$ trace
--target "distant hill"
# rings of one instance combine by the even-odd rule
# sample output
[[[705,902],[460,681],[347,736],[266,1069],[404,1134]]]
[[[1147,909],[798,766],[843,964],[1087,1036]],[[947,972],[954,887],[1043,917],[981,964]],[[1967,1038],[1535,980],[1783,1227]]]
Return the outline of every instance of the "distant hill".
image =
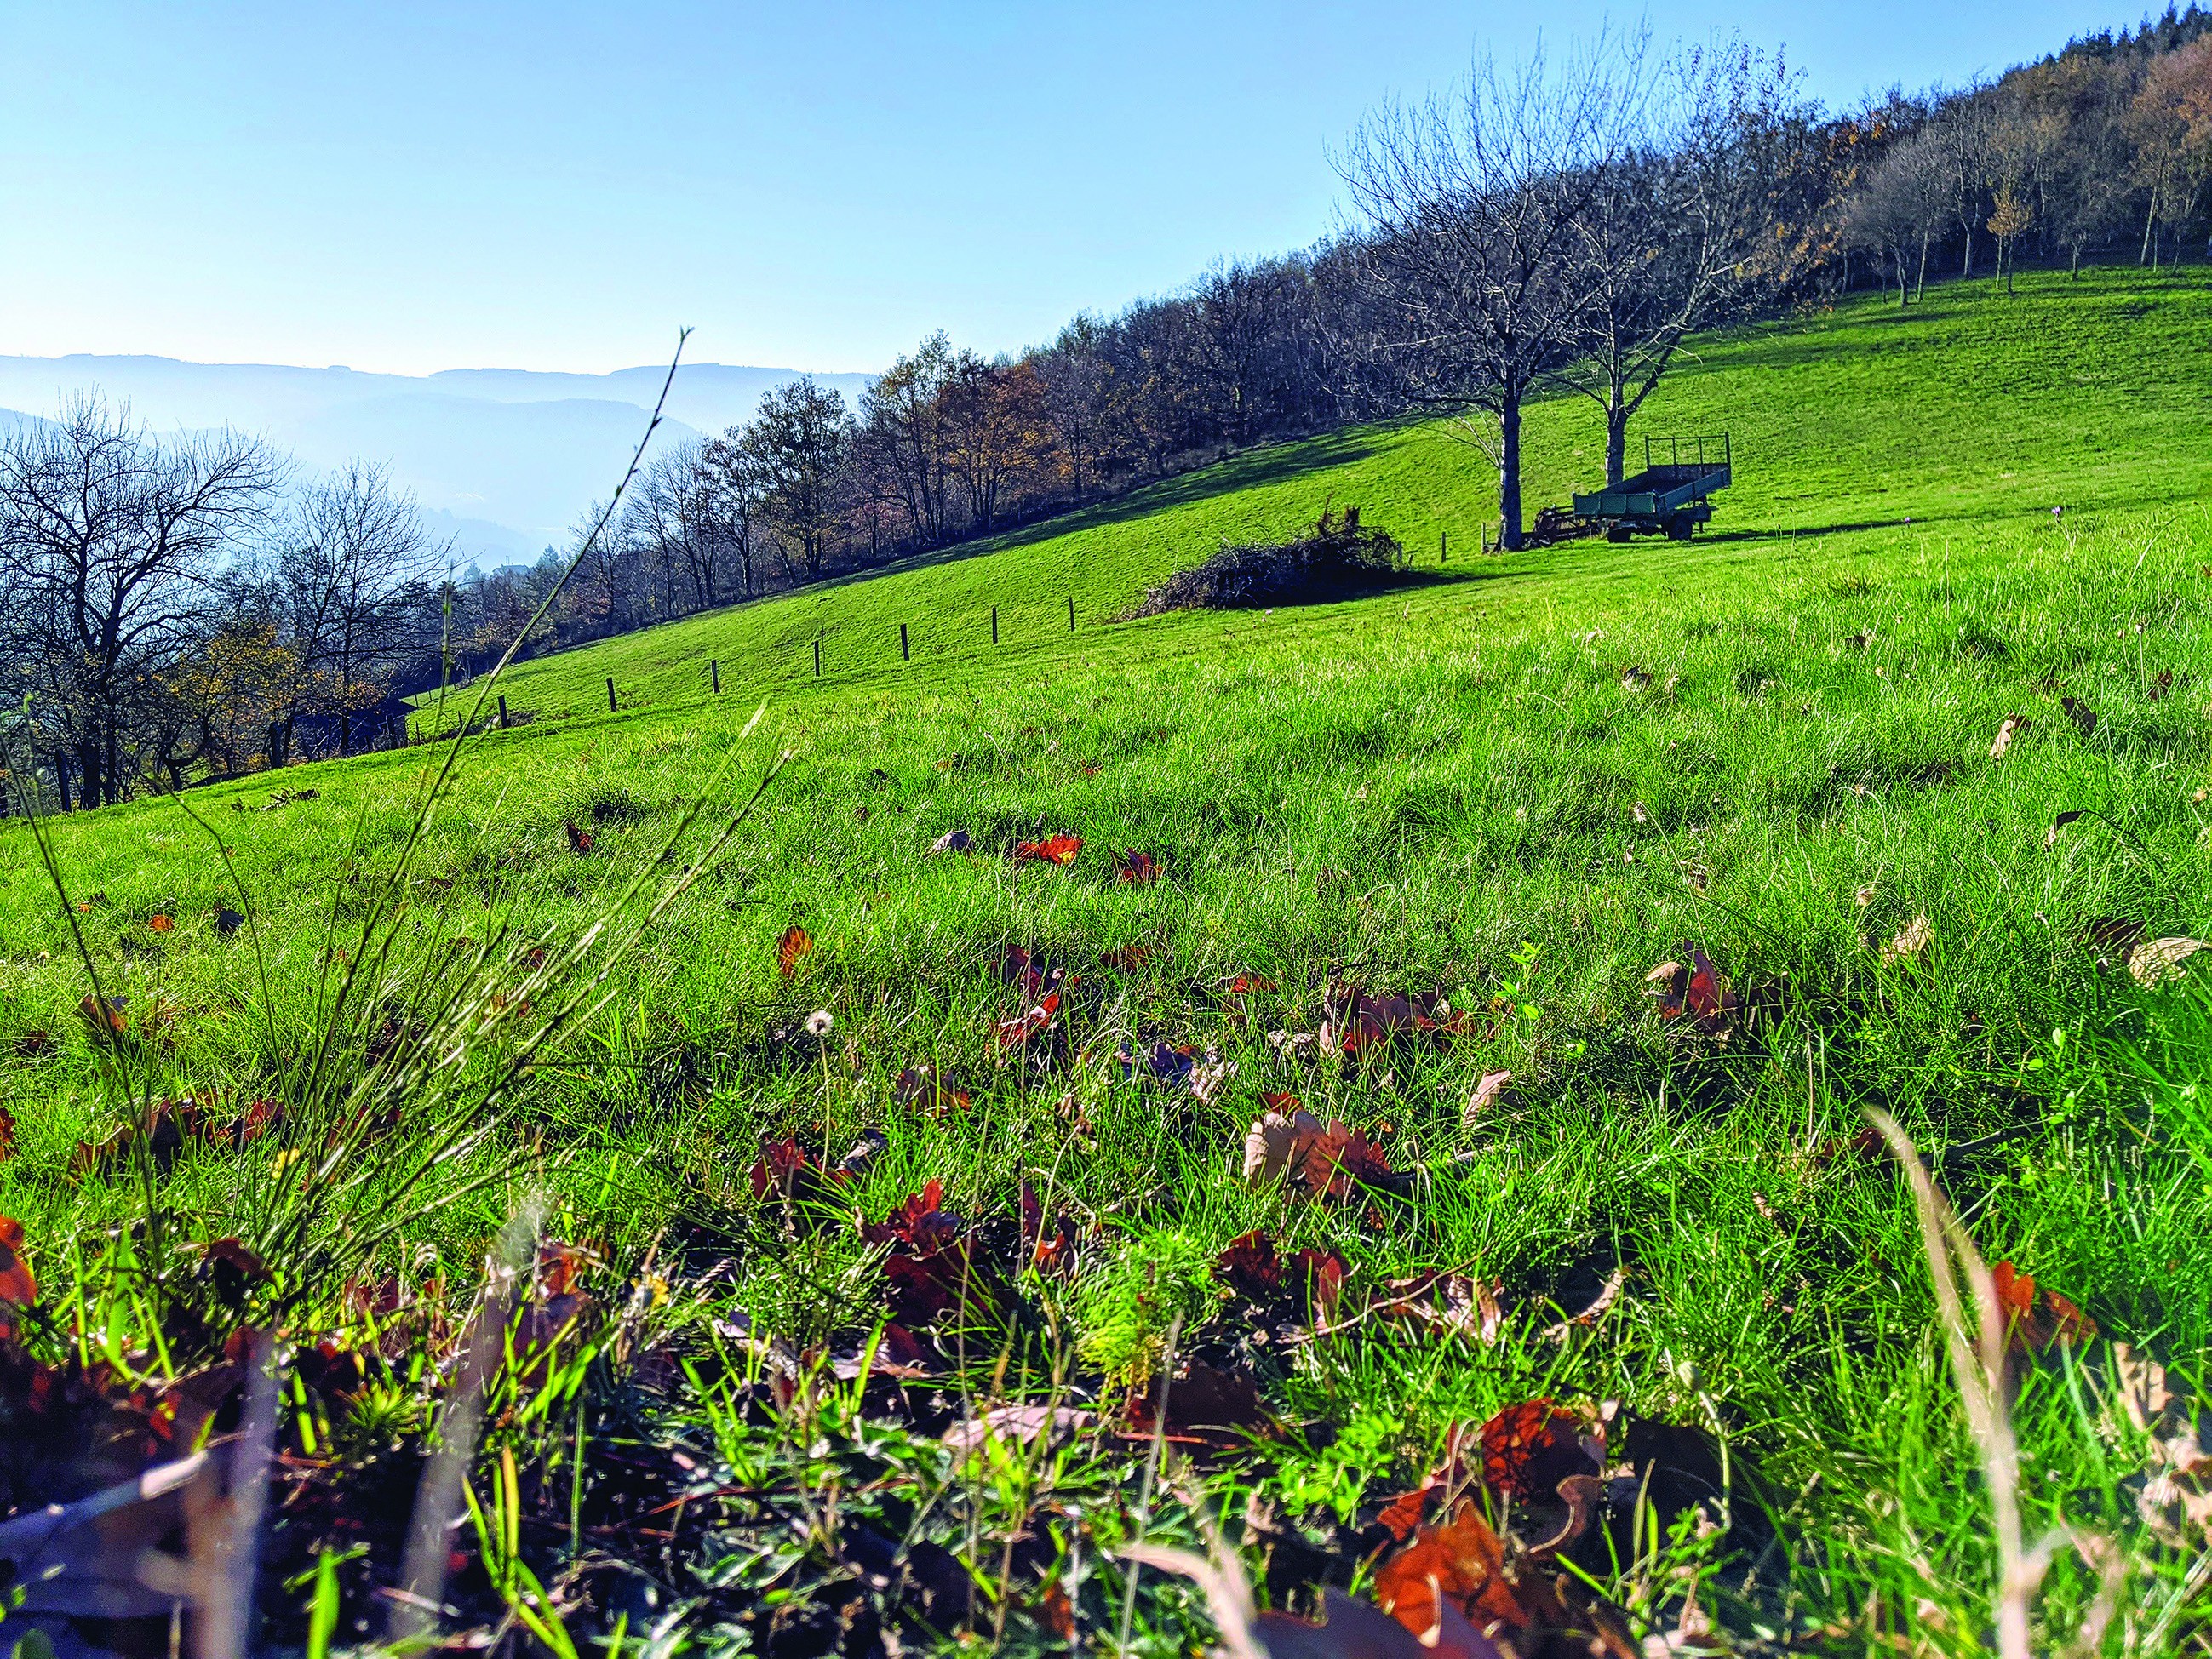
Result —
[[[159,430],[228,426],[263,434],[317,471],[358,456],[390,461],[395,481],[414,492],[441,534],[453,534],[461,559],[491,565],[532,560],[548,543],[557,543],[586,503],[613,485],[666,373],[650,365],[600,375],[483,368],[411,376],[276,365],[202,364],[156,356],[77,355],[57,358],[0,356],[0,424],[13,412],[50,416],[64,395],[97,389]],[[658,444],[719,431],[749,417],[763,392],[801,372],[775,368],[699,364],[680,369]],[[856,398],[869,376],[838,373],[816,377]]]

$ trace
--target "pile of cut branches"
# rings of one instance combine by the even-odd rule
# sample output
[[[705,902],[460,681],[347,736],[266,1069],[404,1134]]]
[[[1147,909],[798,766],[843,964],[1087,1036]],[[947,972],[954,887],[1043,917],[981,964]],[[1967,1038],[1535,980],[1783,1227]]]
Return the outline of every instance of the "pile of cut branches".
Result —
[[[1132,614],[1142,617],[1182,609],[1248,607],[1341,599],[1384,585],[1404,572],[1408,559],[1403,546],[1386,532],[1361,528],[1356,507],[1340,514],[1326,509],[1309,533],[1283,543],[1226,543],[1201,566],[1176,573],[1148,592]]]

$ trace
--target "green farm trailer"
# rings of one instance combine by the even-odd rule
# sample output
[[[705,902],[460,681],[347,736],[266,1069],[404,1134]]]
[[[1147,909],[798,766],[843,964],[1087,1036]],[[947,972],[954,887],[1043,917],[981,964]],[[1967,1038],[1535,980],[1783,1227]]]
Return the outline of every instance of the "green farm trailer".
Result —
[[[1615,488],[1573,496],[1574,513],[1603,526],[1608,540],[1623,543],[1639,532],[1664,532],[1670,539],[1686,540],[1713,515],[1710,496],[1732,482],[1732,453],[1729,434],[1645,437],[1645,468]]]

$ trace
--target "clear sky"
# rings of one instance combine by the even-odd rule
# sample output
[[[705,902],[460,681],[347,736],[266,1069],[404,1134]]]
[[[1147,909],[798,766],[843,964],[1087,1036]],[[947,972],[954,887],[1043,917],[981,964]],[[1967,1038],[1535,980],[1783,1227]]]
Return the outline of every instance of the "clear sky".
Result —
[[[1335,186],[1328,153],[1375,100],[1450,82],[1480,43],[1509,54],[1644,16],[1662,40],[1726,32],[1787,50],[1813,93],[1833,103],[1893,82],[1959,82],[2138,15],[2035,0],[1654,0],[1647,11],[1582,0],[1085,0],[1085,3],[842,3],[840,0],[532,0],[288,1],[0,0],[0,353],[143,352],[210,361],[335,364],[398,372],[482,366],[602,371],[663,357],[679,323],[695,324],[697,359],[824,369],[872,369],[935,326],[988,353],[1048,337],[1071,313],[1180,286],[1217,257],[1301,246],[1331,228]]]

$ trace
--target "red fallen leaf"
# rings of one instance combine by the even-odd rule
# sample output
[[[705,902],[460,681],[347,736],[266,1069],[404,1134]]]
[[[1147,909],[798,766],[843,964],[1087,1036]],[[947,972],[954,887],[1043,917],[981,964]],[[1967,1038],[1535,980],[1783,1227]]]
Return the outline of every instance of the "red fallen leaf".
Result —
[[[1883,1161],[1887,1156],[1886,1145],[1878,1131],[1869,1127],[1857,1132],[1849,1138],[1831,1138],[1822,1142],[1814,1153],[1811,1161],[1815,1168],[1823,1170],[1840,1163],[1866,1164]]]
[[[1149,884],[1157,881],[1161,874],[1158,866],[1149,854],[1132,849],[1124,853],[1115,866],[1115,875],[1117,881],[1134,884]]]
[[[1539,1397],[1504,1409],[1484,1424],[1480,1432],[1484,1484],[1498,1493],[1527,1502],[1554,1499],[1560,1481],[1572,1475],[1597,1475],[1602,1466],[1601,1442],[1595,1454],[1584,1436],[1584,1419],[1547,1398]]]
[[[167,915],[157,914],[149,917],[146,925],[149,931],[156,933],[167,933],[173,931],[174,925],[173,920]]]
[[[802,927],[795,924],[786,929],[779,939],[777,959],[780,974],[787,980],[793,975],[799,960],[813,950],[813,941],[810,934]]]
[[[1222,989],[1224,996],[1233,997],[1272,993],[1278,988],[1274,981],[1263,978],[1239,974],[1224,981]]]
[[[1020,1228],[1022,1255],[1024,1263],[1047,1277],[1071,1278],[1076,1267],[1077,1235],[1073,1224],[1063,1212],[1047,1224],[1041,1203],[1031,1183],[1024,1182],[1020,1194]]]
[[[1334,1322],[1349,1267],[1337,1251],[1302,1249],[1286,1260],[1279,1255],[1272,1237],[1257,1229],[1233,1239],[1217,1256],[1216,1271],[1236,1294],[1273,1316],[1294,1315],[1321,1328]]]
[[[591,853],[595,843],[594,837],[584,830],[574,820],[564,820],[564,829],[573,852],[580,854]]]
[[[2160,702],[2172,689],[2174,678],[2173,671],[2170,668],[2163,671],[2150,682],[2146,692],[2147,701],[2154,703]]]
[[[890,1247],[884,1263],[892,1319],[908,1326],[928,1325],[962,1308],[988,1305],[998,1298],[998,1285],[988,1269],[975,1261],[967,1228],[960,1218],[942,1209],[943,1183],[933,1178],[919,1194],[911,1195],[882,1223],[860,1224],[863,1243]]]
[[[97,998],[88,994],[80,1000],[76,1009],[94,1042],[100,1043],[115,1043],[125,1037],[128,1029],[125,1010],[127,1000],[122,997]]]
[[[535,1272],[535,1290],[540,1299],[551,1299],[576,1294],[583,1274],[599,1261],[598,1253],[587,1248],[555,1239],[541,1242]]]
[[[1267,1111],[1290,1115],[1300,1109],[1302,1103],[1299,1096],[1294,1093],[1273,1092],[1261,1095],[1263,1107]]]
[[[3,1108],[0,1108],[0,1163],[3,1163],[13,1158],[15,1151],[15,1124],[12,1115]]]
[[[215,1240],[206,1247],[205,1256],[209,1261],[227,1269],[239,1279],[248,1283],[266,1282],[272,1278],[270,1271],[259,1255],[234,1236]]]
[[[818,1201],[827,1198],[851,1178],[843,1169],[822,1170],[793,1138],[767,1144],[748,1173],[755,1200],[765,1199],[772,1190],[781,1201]]]
[[[1390,1533],[1395,1540],[1402,1544],[1418,1530],[1425,1520],[1428,1500],[1434,1488],[1427,1484],[1419,1488],[1401,1493],[1382,1510],[1376,1516],[1377,1522]]]
[[[1469,1016],[1452,1011],[1442,993],[1374,995],[1356,988],[1334,987],[1328,999],[1331,1017],[1324,1020],[1322,1032],[1327,1042],[1348,1057],[1355,1057],[1402,1034],[1417,1033],[1448,1036],[1459,1036],[1472,1026]]]
[[[1690,963],[1669,962],[1655,968],[1644,977],[1648,994],[1653,997],[1662,1020],[1687,1017],[1708,1035],[1724,1035],[1741,1006],[1736,994],[1724,986],[1717,970],[1699,945],[1686,944],[1681,948],[1689,954]]]
[[[1501,1625],[1512,1631],[1525,1631],[1538,1622],[1539,1608],[1522,1600],[1508,1573],[1504,1545],[1472,1498],[1461,1502],[1451,1518],[1441,1526],[1418,1528],[1412,1540],[1384,1562],[1376,1574],[1373,1592],[1376,1603],[1418,1638],[1425,1638],[1441,1623],[1443,1601],[1460,1608],[1480,1629]]]
[[[1130,945],[1107,951],[1103,959],[1106,966],[1127,972],[1139,971],[1150,962],[1155,954],[1153,947],[1146,945]]]
[[[1247,1373],[1220,1369],[1193,1359],[1182,1376],[1165,1380],[1164,1431],[1169,1437],[1206,1442],[1226,1436],[1237,1439],[1268,1421],[1255,1379]],[[1162,1379],[1156,1379],[1150,1389],[1130,1402],[1128,1421],[1131,1432],[1149,1437],[1155,1431],[1163,1388]]]
[[[1301,1179],[1316,1199],[1349,1200],[1357,1188],[1371,1187],[1394,1191],[1404,1183],[1393,1171],[1379,1149],[1364,1133],[1333,1119],[1317,1133],[1306,1133],[1294,1151],[1291,1169],[1295,1179]]]
[[[1076,1632],[1074,1606],[1060,1578],[1056,1575],[1047,1585],[1037,1599],[1033,1610],[1037,1621],[1047,1632],[1063,1643],[1073,1641]]]
[[[969,1093],[948,1087],[925,1062],[904,1067],[893,1082],[894,1103],[907,1106],[919,1105],[931,1116],[942,1116],[950,1112],[964,1112],[971,1103]]]
[[[1014,854],[1014,862],[1042,861],[1062,866],[1073,865],[1083,844],[1081,837],[1060,833],[1042,840],[1018,842]]]
[[[19,1221],[0,1215],[0,1306],[27,1309],[36,1301],[35,1278],[22,1255],[26,1243],[25,1231]],[[0,1325],[12,1326],[12,1314],[0,1314]]]
[[[1063,969],[1022,946],[1009,946],[1002,957],[1000,969],[1001,977],[1017,990],[1024,1002],[1033,1003],[1058,987],[1066,976]]]
[[[51,1034],[42,1030],[33,1030],[23,1033],[15,1039],[12,1047],[16,1057],[23,1059],[40,1059],[54,1052],[56,1045]]]
[[[1048,994],[1038,1004],[1024,1014],[998,1022],[994,1029],[994,1035],[998,1046],[1003,1049],[1022,1048],[1049,1029],[1060,1005],[1059,993]]]
[[[2099,1328],[2069,1298],[2038,1284],[2032,1276],[2019,1273],[2010,1261],[2000,1261],[1992,1271],[1997,1300],[2005,1320],[2008,1348],[2015,1352],[2040,1352],[2057,1344],[2070,1346],[2094,1339]]]

